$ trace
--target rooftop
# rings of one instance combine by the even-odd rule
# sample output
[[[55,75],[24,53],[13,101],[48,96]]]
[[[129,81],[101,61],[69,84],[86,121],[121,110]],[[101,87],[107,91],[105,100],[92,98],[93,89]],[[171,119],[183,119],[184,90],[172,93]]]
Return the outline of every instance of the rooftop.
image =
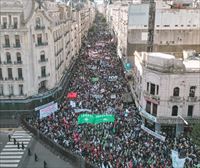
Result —
[[[151,52],[153,53],[148,53],[149,56],[154,57],[165,59],[175,59],[175,56],[168,54],[157,52]]]

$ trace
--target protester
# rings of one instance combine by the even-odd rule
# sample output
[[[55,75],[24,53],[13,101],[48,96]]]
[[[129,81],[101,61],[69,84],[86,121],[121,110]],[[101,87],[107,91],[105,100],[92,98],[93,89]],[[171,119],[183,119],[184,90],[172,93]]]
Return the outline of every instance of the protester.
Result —
[[[43,133],[56,143],[83,157],[88,161],[101,168],[172,168],[171,149],[177,150],[181,157],[187,157],[186,166],[197,164],[200,160],[196,146],[192,144],[190,139],[182,135],[175,140],[167,138],[164,142],[148,134],[141,129],[142,121],[134,104],[128,105],[123,98],[123,94],[128,92],[127,80],[124,77],[124,71],[116,52],[116,47],[115,42],[112,38],[111,34],[106,31],[106,25],[97,23],[96,32],[90,32],[87,40],[84,44],[77,62],[75,70],[72,74],[72,78],[69,85],[69,92],[77,92],[77,97],[72,99],[65,97],[59,107],[59,111],[49,116],[42,119],[33,120],[31,123]],[[90,124],[78,124],[78,117],[81,113],[100,114],[112,114],[116,117],[114,122],[103,123],[94,125]]]

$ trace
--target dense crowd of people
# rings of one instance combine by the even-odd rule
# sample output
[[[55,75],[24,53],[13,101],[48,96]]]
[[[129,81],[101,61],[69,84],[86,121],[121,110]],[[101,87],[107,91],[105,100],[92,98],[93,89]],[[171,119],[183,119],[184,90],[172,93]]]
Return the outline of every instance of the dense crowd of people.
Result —
[[[98,167],[105,168],[172,168],[171,149],[178,151],[181,157],[187,157],[185,167],[191,168],[200,161],[198,153],[197,147],[191,143],[190,139],[181,135],[176,140],[168,138],[163,142],[150,135],[141,129],[142,121],[134,104],[130,105],[125,103],[123,99],[123,94],[128,92],[128,88],[127,81],[124,77],[124,70],[119,58],[117,57],[115,44],[109,32],[107,32],[105,24],[101,23],[96,23],[96,30],[90,33],[84,48],[81,53],[75,66],[77,67],[74,71],[68,87],[69,91],[77,92],[78,96],[74,99],[70,99],[66,97],[59,107],[59,111],[47,117],[33,121],[33,125],[43,133],[55,142],[83,157],[90,162]],[[115,122],[96,124],[98,125],[86,124],[78,124],[78,117],[81,113],[100,114],[113,114],[115,117]],[[77,112],[76,109],[89,109],[88,112]]]

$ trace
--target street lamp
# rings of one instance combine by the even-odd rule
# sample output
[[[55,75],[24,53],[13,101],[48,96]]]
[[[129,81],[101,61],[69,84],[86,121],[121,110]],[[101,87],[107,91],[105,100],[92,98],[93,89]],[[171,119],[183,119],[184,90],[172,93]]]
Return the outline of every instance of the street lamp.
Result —
[[[188,123],[182,116],[178,115],[178,117],[182,119],[186,125],[190,125]]]

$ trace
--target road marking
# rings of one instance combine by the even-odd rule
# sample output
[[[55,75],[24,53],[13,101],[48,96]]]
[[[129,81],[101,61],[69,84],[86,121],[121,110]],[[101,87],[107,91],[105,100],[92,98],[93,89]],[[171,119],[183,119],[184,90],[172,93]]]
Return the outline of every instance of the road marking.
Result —
[[[25,136],[30,134],[18,133],[16,134],[15,132],[12,136]]]
[[[27,131],[21,131],[23,130],[19,131],[15,131],[15,133],[27,133]]]
[[[32,139],[28,138],[30,139],[18,139],[20,138],[16,139],[16,141],[30,141]],[[13,141],[13,139],[10,140]]]
[[[8,142],[7,145],[11,145],[10,144],[14,145],[14,142]],[[29,142],[22,142],[25,144],[29,144]]]
[[[17,148],[19,146],[15,145],[11,145],[7,144],[9,145],[5,145],[5,148]],[[24,147],[27,147],[27,145],[24,145]],[[20,149],[21,147],[21,142],[20,144]]]
[[[23,136],[11,136],[11,138],[16,138],[14,139],[23,138],[31,138],[31,136],[29,135],[25,135]]]
[[[17,154],[21,155],[25,152],[1,152],[0,155],[19,155]]]
[[[6,167],[13,168],[14,167],[18,167],[18,164],[0,164],[0,167],[3,167],[1,168]]]
[[[21,161],[19,160],[0,160],[0,163],[19,163]]]
[[[3,151],[24,151],[25,149],[12,148],[10,149],[11,148],[7,148],[2,150]]]
[[[23,156],[1,156],[0,154],[0,159],[19,159]]]

